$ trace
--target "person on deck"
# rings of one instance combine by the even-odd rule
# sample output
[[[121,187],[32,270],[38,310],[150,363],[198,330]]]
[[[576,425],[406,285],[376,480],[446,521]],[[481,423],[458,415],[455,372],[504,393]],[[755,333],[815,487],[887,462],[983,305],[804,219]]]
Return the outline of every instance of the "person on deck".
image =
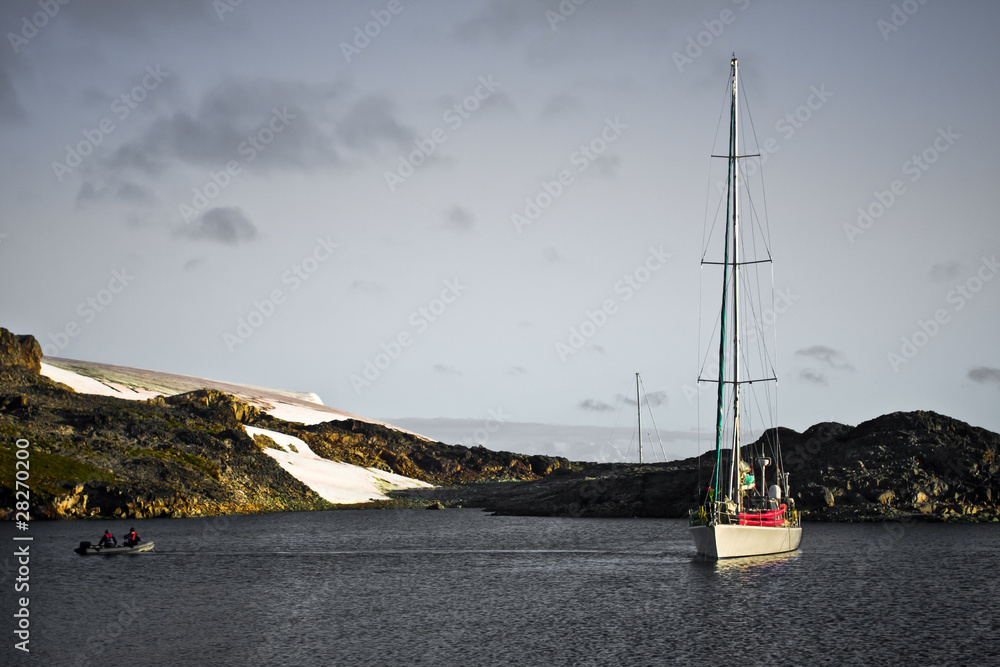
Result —
[[[130,528],[130,532],[125,536],[123,544],[130,547],[139,544],[141,541],[141,537],[135,532],[134,528]]]
[[[111,530],[106,530],[104,534],[98,544],[98,547],[112,547],[117,546],[117,540],[114,536],[110,531]]]

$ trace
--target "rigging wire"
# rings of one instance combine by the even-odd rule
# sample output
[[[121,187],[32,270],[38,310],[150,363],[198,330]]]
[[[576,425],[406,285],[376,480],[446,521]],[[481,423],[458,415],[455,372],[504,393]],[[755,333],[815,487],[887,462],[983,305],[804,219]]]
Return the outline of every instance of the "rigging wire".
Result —
[[[618,425],[627,400],[624,398],[614,425],[602,450],[601,455],[601,460],[605,462],[606,458],[607,449],[610,444]],[[631,381],[626,387],[626,393],[631,385]],[[621,396],[625,397],[628,394],[622,393]],[[628,454],[626,451],[626,459]]]
[[[645,389],[644,383],[642,381],[640,376],[639,381],[641,386],[643,399],[645,399],[647,410],[654,428],[654,432],[657,436],[657,441],[658,441],[661,453],[661,458],[662,462],[666,462],[667,460],[658,428],[655,423],[655,419],[648,399],[648,394]],[[647,436],[649,435],[647,430]]]

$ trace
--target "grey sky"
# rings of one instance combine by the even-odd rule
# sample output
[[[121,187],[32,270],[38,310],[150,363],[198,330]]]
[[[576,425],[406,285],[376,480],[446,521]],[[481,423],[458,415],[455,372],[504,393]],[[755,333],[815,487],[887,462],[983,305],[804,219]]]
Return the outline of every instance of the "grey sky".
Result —
[[[698,371],[699,266],[710,158],[733,51],[737,54],[759,143],[772,140],[763,165],[775,264],[780,423],[800,430],[822,420],[856,423],[893,410],[930,409],[1000,431],[997,331],[1000,326],[1000,230],[995,215],[1000,90],[989,77],[1000,16],[997,2],[781,2],[523,1],[221,2],[73,2],[40,19],[38,2],[3,2],[0,56],[0,326],[36,336],[50,354],[318,393],[329,406],[372,417],[479,420],[501,407],[511,422],[609,427],[638,370],[655,401],[657,427],[680,434],[699,426],[690,390]],[[562,357],[556,349],[610,299],[616,307],[576,353]],[[636,291],[615,288],[649,261],[658,267]],[[541,202],[536,220],[516,223]],[[506,446],[501,428],[490,441]]]

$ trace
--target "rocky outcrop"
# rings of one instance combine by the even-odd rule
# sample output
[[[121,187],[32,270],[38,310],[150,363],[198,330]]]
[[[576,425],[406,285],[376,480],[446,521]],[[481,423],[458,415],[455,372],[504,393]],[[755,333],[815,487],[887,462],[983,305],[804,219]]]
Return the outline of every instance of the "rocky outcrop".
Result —
[[[301,438],[319,455],[332,459],[366,467],[374,467],[435,484],[453,484],[494,481],[534,480],[545,476],[558,469],[570,467],[570,462],[564,458],[493,451],[481,446],[469,447],[435,442],[378,425],[351,419],[327,422],[309,426],[284,423],[264,415],[252,425],[275,429]]]
[[[918,411],[892,413],[863,423],[854,428],[838,424],[819,424],[800,434],[786,431],[780,435],[787,468],[791,473],[796,497],[812,518],[820,520],[864,520],[913,516],[931,519],[991,519],[998,514],[1000,435],[933,412]]]
[[[29,441],[31,515],[40,518],[194,516],[330,508],[330,504],[289,474],[259,448],[243,429],[239,419],[260,414],[226,394],[194,392],[169,403],[161,399],[144,402],[74,393],[24,368],[6,377],[0,387],[0,431],[11,437],[0,443],[0,469],[14,470],[14,439]],[[11,517],[14,505],[13,478],[0,479],[0,505]]]
[[[1000,516],[999,435],[932,412],[911,412],[886,415],[854,427],[833,423],[819,424],[802,433],[782,428],[765,433],[761,439],[779,437],[797,508],[807,521],[870,521],[915,518],[933,520],[996,521]],[[698,492],[710,474],[710,456],[657,465],[602,465],[574,471],[558,471],[541,480],[515,484],[494,484],[396,492],[425,500],[436,499],[452,505],[479,506],[502,514],[611,517],[683,517],[698,501]]]
[[[329,508],[330,504],[284,470],[243,429],[245,423],[301,437],[322,457],[390,471],[434,483],[461,483],[488,480],[531,480],[570,464],[564,459],[524,455],[436,443],[378,425],[354,420],[309,426],[281,421],[226,393],[206,389],[139,402],[77,393],[18,363],[30,359],[32,346],[12,336],[7,338],[11,365],[0,366],[0,431],[14,437],[0,444],[0,470],[14,470],[14,439],[23,438],[30,442],[31,480],[31,514],[49,518],[195,516]],[[0,516],[12,515],[14,493],[12,478],[0,480]]]
[[[6,366],[21,367],[39,373],[41,369],[42,350],[36,339],[30,335],[15,335],[5,328],[0,328],[0,366]]]

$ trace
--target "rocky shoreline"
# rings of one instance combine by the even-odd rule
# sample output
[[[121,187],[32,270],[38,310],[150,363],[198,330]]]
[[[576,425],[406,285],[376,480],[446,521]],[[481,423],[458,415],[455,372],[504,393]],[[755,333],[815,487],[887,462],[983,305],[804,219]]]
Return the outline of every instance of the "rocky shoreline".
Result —
[[[708,475],[708,457],[651,465],[573,463],[562,458],[523,455],[431,441],[380,425],[351,419],[307,425],[279,420],[228,394],[206,389],[138,402],[78,393],[39,374],[42,353],[36,339],[0,331],[0,469],[14,470],[15,440],[23,438],[31,442],[31,514],[32,518],[180,517],[357,507],[477,507],[500,514],[582,517],[685,517]],[[935,413],[919,411],[885,415],[854,427],[833,423],[818,424],[802,433],[778,428],[761,436],[781,440],[795,505],[805,520],[820,521],[998,521],[1000,435]],[[387,471],[439,485],[435,488],[391,492],[392,501],[334,506],[279,466],[243,428],[250,425],[298,437],[322,458]],[[15,497],[12,478],[0,480],[0,519],[14,518]]]

